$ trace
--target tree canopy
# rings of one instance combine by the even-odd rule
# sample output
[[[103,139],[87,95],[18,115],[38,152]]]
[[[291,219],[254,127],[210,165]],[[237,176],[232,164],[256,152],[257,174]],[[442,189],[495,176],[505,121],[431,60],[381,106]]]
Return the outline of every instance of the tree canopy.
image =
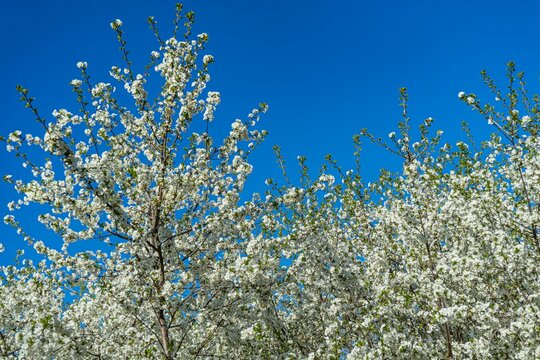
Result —
[[[432,131],[433,119],[427,118],[417,125],[409,119],[406,89],[400,91],[403,119],[385,141],[366,131],[353,137],[357,169],[343,170],[330,155],[316,177],[299,156],[300,181],[291,181],[278,146],[275,153],[283,172],[282,180],[268,180],[265,194],[247,194],[243,187],[253,168],[249,156],[266,135],[257,122],[268,106],[262,103],[241,120],[232,121],[229,134],[210,136],[215,110],[221,101],[219,92],[207,90],[213,57],[205,52],[206,34],[192,35],[193,14],[178,5],[173,36],[163,40],[153,17],[148,19],[158,43],[143,71],[137,72],[129,57],[120,19],[110,23],[117,35],[125,64],[110,69],[111,82],[91,82],[89,64],[79,61],[80,77],[70,82],[80,108],[55,110],[52,120],[42,117],[27,89],[19,87],[21,99],[44,129],[40,136],[14,131],[3,141],[28,170],[30,179],[3,178],[14,185],[20,197],[8,205],[12,212],[4,218],[35,250],[39,257],[19,253],[17,264],[2,266],[0,277],[0,356],[7,358],[46,359],[161,359],[220,358],[254,359],[497,358],[531,359],[540,357],[540,121],[540,98],[527,93],[523,74],[508,63],[508,88],[503,92],[485,72],[484,81],[495,96],[495,104],[483,103],[474,93],[459,93],[458,98],[493,126],[493,134],[478,144],[468,130],[464,140],[453,144],[443,143],[443,132]],[[365,184],[360,167],[362,140],[376,142],[403,161],[399,172],[382,171],[379,180]],[[36,204],[45,209],[37,219],[62,242],[36,238],[25,230],[15,215],[23,207]],[[100,242],[98,248],[72,247],[90,240]],[[149,86],[150,76],[158,76],[160,87]]]

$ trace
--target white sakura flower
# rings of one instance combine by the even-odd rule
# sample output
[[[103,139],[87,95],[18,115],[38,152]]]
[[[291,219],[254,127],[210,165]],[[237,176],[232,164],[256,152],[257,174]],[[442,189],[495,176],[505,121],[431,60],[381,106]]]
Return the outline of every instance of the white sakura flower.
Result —
[[[388,136],[391,140],[392,139],[396,136],[396,133],[394,132],[392,132],[388,134]]]
[[[12,202],[9,202],[7,206],[10,211],[12,211],[16,209],[17,207],[16,203],[14,201],[10,201]]]
[[[160,53],[156,51],[152,51],[151,54],[152,57],[156,59],[160,57]]]
[[[495,101],[500,101],[501,100],[500,97],[496,96],[495,99]]]
[[[323,174],[319,177],[319,181],[322,182],[327,182],[330,187],[335,181],[335,177],[333,175],[327,174]]]
[[[283,202],[286,204],[293,204],[300,200],[300,199],[304,192],[304,190],[293,187],[292,189],[291,187],[283,197]]]
[[[214,105],[215,105],[219,104],[220,100],[220,92],[210,91],[207,96],[207,103]]]
[[[45,252],[46,248],[45,243],[44,245],[43,241],[38,241],[34,244],[34,248],[38,253],[43,254]]]
[[[202,33],[198,35],[197,34],[198,39],[204,42],[208,40],[208,34],[206,33]]]
[[[110,25],[112,29],[116,30],[117,29],[123,24],[121,20],[119,19],[115,19]]]
[[[470,104],[474,104],[475,100],[474,97],[470,96],[468,97],[467,98],[467,103]]]
[[[521,122],[522,120],[522,124],[525,128],[532,120],[532,118],[528,115],[526,115],[522,117]]]
[[[21,142],[21,138],[22,132],[19,130],[17,130],[9,134],[8,140],[11,142],[14,142],[20,144]]]
[[[79,61],[77,64],[77,68],[82,69],[86,69],[87,67],[87,62],[83,62]]]
[[[91,89],[91,93],[93,97],[98,97],[103,95],[110,85],[111,84],[101,82],[97,84]]]
[[[14,223],[15,219],[13,215],[5,215],[3,219],[5,224],[7,224]]]
[[[205,55],[203,58],[203,62],[205,65],[210,63],[214,62],[214,57],[211,55]]]
[[[51,170],[46,170],[41,173],[41,178],[45,181],[49,181],[53,179],[54,177],[54,172]]]
[[[203,119],[206,121],[212,121],[214,118],[214,112],[217,105],[219,104],[220,100],[220,93],[218,92],[208,92],[207,98],[206,101],[206,107],[205,111],[203,115]]]
[[[75,79],[71,80],[70,84],[75,87],[80,87],[82,85],[82,81],[78,79]]]
[[[458,93],[458,98],[460,98],[460,99],[464,97],[465,96],[465,92],[461,91]]]

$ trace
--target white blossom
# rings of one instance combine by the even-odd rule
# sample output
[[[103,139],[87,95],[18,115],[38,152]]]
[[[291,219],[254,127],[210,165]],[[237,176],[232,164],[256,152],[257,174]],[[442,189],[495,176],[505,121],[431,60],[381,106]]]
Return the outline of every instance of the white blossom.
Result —
[[[210,54],[201,58],[208,34],[191,37],[190,15],[185,15],[186,35],[160,41],[159,53],[153,51],[148,72],[154,67],[152,91],[145,90],[149,74],[118,67],[110,68],[111,82],[98,82],[89,90],[76,80],[72,83],[92,102],[54,111],[38,137],[15,130],[4,140],[28,171],[20,179],[4,176],[19,195],[8,203],[4,220],[29,246],[23,247],[10,240],[8,250],[19,249],[17,266],[0,266],[0,355],[7,358],[42,359],[189,359],[194,358],[263,359],[533,359],[539,357],[540,272],[539,267],[540,142],[536,117],[513,112],[497,115],[493,133],[483,141],[480,152],[468,139],[440,146],[442,132],[424,133],[432,118],[422,121],[419,131],[406,131],[400,123],[401,138],[391,142],[387,150],[403,155],[402,166],[366,184],[361,171],[346,170],[331,161],[317,173],[303,167],[299,177],[287,173],[284,157],[277,156],[284,177],[266,181],[266,194],[250,193],[244,187],[254,168],[249,154],[267,133],[256,125],[268,106],[263,104],[230,124],[230,130],[222,134],[212,121],[221,99],[220,92],[208,91],[209,73]],[[27,231],[23,225],[30,214],[44,229]],[[460,92],[459,98],[475,105],[477,97]],[[535,114],[534,105],[518,104],[523,113]],[[120,19],[110,24],[120,37]]]
[[[208,64],[214,62],[214,57],[211,55],[205,55],[203,58],[203,62],[204,64]]]
[[[70,84],[75,87],[80,87],[82,85],[82,81],[78,79],[75,79],[71,80]]]
[[[123,23],[122,22],[120,19],[115,19],[114,21],[110,23],[111,28],[115,30],[122,26]]]

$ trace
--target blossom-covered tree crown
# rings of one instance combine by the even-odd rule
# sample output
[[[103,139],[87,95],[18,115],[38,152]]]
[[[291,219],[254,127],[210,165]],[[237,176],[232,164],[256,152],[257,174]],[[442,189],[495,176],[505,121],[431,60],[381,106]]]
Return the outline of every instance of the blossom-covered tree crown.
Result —
[[[221,138],[209,135],[220,100],[219,92],[207,90],[214,56],[204,53],[208,34],[192,35],[193,14],[178,4],[173,37],[163,41],[154,18],[148,19],[159,43],[142,71],[137,72],[129,57],[121,19],[110,24],[118,39],[125,65],[110,68],[111,82],[91,82],[91,64],[77,62],[81,76],[70,83],[80,105],[78,110],[56,109],[51,120],[42,117],[27,89],[18,87],[23,102],[33,113],[44,131],[38,136],[15,130],[3,141],[29,171],[30,180],[5,176],[21,196],[8,205],[10,213],[3,218],[39,253],[39,260],[20,251],[17,264],[2,267],[0,278],[0,357],[28,359],[163,359],[226,358],[247,359],[502,358],[531,359],[540,357],[540,240],[540,146],[539,131],[540,99],[527,93],[522,73],[516,73],[513,62],[508,65],[509,92],[503,93],[485,72],[483,77],[498,105],[482,104],[476,94],[460,92],[458,98],[483,116],[495,132],[478,146],[467,129],[467,141],[442,145],[442,131],[430,131],[434,120],[427,117],[414,132],[409,118],[406,89],[400,91],[403,119],[385,141],[365,131],[353,138],[357,168],[345,172],[330,155],[316,178],[307,167],[305,157],[299,157],[300,179],[296,185],[289,177],[279,147],[274,148],[285,184],[268,178],[266,194],[245,194],[244,185],[253,168],[248,156],[267,134],[256,127],[260,116],[268,107],[262,103],[242,120],[238,118]],[[403,160],[401,172],[382,171],[379,180],[365,185],[360,169],[361,138],[372,140]],[[43,206],[38,219],[50,232],[50,238],[39,239],[26,230],[15,214],[31,203]],[[160,88],[151,87],[149,77],[158,75]],[[184,34],[177,33],[184,22]]]

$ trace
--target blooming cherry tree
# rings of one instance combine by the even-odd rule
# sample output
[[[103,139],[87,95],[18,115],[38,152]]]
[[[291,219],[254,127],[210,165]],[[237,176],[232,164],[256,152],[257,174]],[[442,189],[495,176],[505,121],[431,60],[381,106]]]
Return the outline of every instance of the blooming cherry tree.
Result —
[[[30,180],[4,176],[19,193],[3,220],[14,227],[39,256],[27,256],[20,250],[15,265],[3,266],[0,278],[0,357],[18,359],[157,359],[218,358],[254,359],[503,358],[527,359],[540,358],[540,122],[540,98],[527,96],[522,75],[509,63],[510,90],[504,95],[487,75],[483,75],[499,106],[483,105],[477,95],[459,92],[459,99],[482,115],[495,132],[477,148],[467,130],[467,141],[442,145],[442,131],[432,133],[433,118],[424,119],[415,133],[408,118],[406,90],[401,91],[403,119],[385,141],[366,132],[362,135],[402,159],[402,168],[395,174],[384,169],[376,182],[365,184],[360,167],[361,136],[353,137],[358,168],[344,172],[331,155],[315,178],[302,156],[298,158],[301,170],[298,184],[290,180],[278,146],[275,151],[286,183],[268,179],[266,195],[244,193],[244,184],[252,169],[248,156],[267,134],[257,128],[259,116],[267,110],[265,103],[231,125],[229,133],[217,138],[209,135],[220,100],[219,92],[207,90],[213,56],[205,54],[206,34],[191,36],[194,15],[178,4],[173,37],[163,41],[153,18],[148,19],[159,43],[142,71],[137,72],[129,57],[121,20],[112,21],[125,65],[110,68],[111,82],[92,83],[89,63],[77,62],[81,77],[70,82],[80,106],[79,110],[57,109],[50,120],[42,116],[26,89],[18,87],[23,102],[33,113],[44,132],[38,136],[15,130],[3,141],[28,170]],[[30,205],[43,210],[37,219],[51,232],[41,240],[24,227],[17,212]],[[185,22],[185,33],[177,34],[180,22]],[[160,80],[158,89],[151,81],[156,74]]]
[[[277,284],[276,294],[282,294],[285,309],[284,322],[299,332],[294,337],[302,341],[289,352],[315,358],[448,358],[503,358],[530,359],[540,357],[540,250],[539,243],[540,157],[538,97],[529,99],[524,87],[523,74],[515,72],[514,65],[509,63],[508,77],[511,81],[508,94],[503,95],[484,72],[484,79],[499,100],[504,97],[503,110],[481,104],[477,96],[460,94],[459,98],[482,115],[496,129],[490,138],[475,149],[473,140],[441,145],[442,131],[430,135],[433,118],[426,119],[419,127],[419,139],[415,143],[407,111],[407,93],[402,88],[403,121],[398,124],[399,132],[390,133],[388,144],[364,131],[365,136],[403,159],[402,171],[395,174],[383,170],[377,182],[365,185],[358,170],[343,172],[331,156],[328,163],[341,176],[342,184],[334,183],[325,166],[320,177],[301,188],[275,188],[288,210],[281,211],[282,243],[288,254],[295,254],[283,282]],[[360,154],[360,137],[355,137],[356,155]],[[308,170],[303,166],[302,178],[307,178]],[[301,331],[307,322],[310,334]]]
[[[78,62],[81,78],[70,81],[81,107],[79,113],[64,109],[54,110],[52,122],[40,115],[26,89],[19,87],[23,102],[33,111],[44,130],[44,136],[40,137],[15,131],[9,135],[7,148],[19,156],[35,178],[29,182],[7,178],[21,195],[19,200],[10,204],[11,211],[33,203],[47,205],[49,211],[39,216],[39,221],[59,236],[63,245],[56,247],[49,241],[37,239],[23,230],[15,216],[9,214],[4,220],[15,227],[44,259],[38,263],[26,260],[22,267],[10,266],[4,268],[1,312],[2,356],[28,358],[183,358],[189,355],[205,356],[207,350],[219,348],[216,338],[231,338],[232,327],[239,326],[231,316],[242,297],[242,290],[236,279],[236,263],[243,255],[246,241],[253,237],[259,206],[256,199],[240,204],[240,195],[247,176],[253,171],[247,156],[266,133],[253,128],[267,106],[263,104],[249,114],[246,120],[233,121],[229,134],[217,145],[208,131],[221,97],[219,93],[205,90],[210,79],[208,69],[213,60],[211,55],[199,56],[209,38],[205,33],[190,39],[193,13],[183,14],[179,5],[176,22],[186,20],[186,32],[182,40],[173,37],[163,42],[157,32],[156,21],[151,18],[150,23],[158,35],[159,49],[152,52],[144,73],[136,74],[126,52],[121,20],[116,20],[110,24],[118,36],[126,67],[112,67],[110,73],[115,83],[91,83],[86,62]],[[152,98],[146,85],[152,69],[162,78],[160,94]],[[103,245],[96,251],[71,251],[72,244],[98,239]],[[39,147],[48,157],[43,163],[36,162],[24,150],[25,146]],[[133,103],[124,106],[116,95],[118,83],[129,95]]]

